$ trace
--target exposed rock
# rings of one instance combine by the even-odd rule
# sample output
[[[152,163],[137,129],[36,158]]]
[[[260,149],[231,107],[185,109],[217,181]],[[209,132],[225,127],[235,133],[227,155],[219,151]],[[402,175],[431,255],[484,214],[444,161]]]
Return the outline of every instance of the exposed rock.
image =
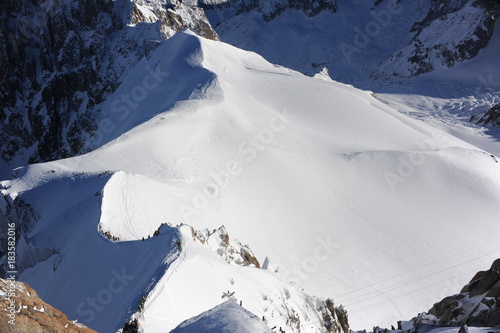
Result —
[[[487,46],[491,38],[500,6],[497,0],[463,0],[457,1],[433,0],[429,11],[423,20],[414,24],[410,31],[416,33],[408,46],[396,52],[387,60],[371,75],[375,78],[393,76],[410,77],[429,72],[440,67],[452,67],[458,63],[475,57],[481,49]]]
[[[342,333],[347,333],[350,331],[348,321],[348,317],[347,312],[342,305],[336,308],[332,299],[326,299],[323,303],[325,307],[321,307],[323,315],[323,319],[325,323],[325,327],[327,330],[327,332]]]
[[[335,13],[337,10],[337,5],[336,0],[252,0],[248,2],[240,2],[229,0],[200,0],[200,4],[205,8],[212,9],[222,7],[233,6],[233,8],[237,8],[237,15],[246,12],[252,11],[254,10],[262,14],[262,17],[267,21],[271,21],[287,9],[292,9],[302,11],[308,16],[310,17],[318,15],[321,11],[329,11]]]
[[[462,325],[461,326],[459,330],[458,333],[469,333],[468,326],[464,324]]]
[[[254,256],[252,252],[248,249],[244,247],[241,247],[240,250],[240,254],[244,261],[244,265],[248,266],[251,265],[255,266],[256,268],[260,268],[260,264],[256,257]]]
[[[0,200],[6,202],[4,209],[0,210],[0,276],[3,276],[8,269],[6,268],[7,262],[7,257],[9,242],[15,242],[15,246],[17,254],[16,267],[17,272],[20,274],[26,269],[34,266],[38,263],[43,261],[56,254],[55,250],[43,248],[37,248],[29,246],[26,241],[25,235],[31,231],[38,219],[29,203],[24,202],[21,198],[17,198],[14,200],[9,200],[0,195]]]
[[[459,294],[447,297],[433,306],[428,313],[421,314],[412,320],[417,324],[424,324],[448,326],[459,326],[463,324],[487,327],[493,327],[500,324],[500,259],[497,259],[488,271],[478,272],[467,285],[463,288]]]
[[[500,124],[500,103],[495,105],[485,112],[482,116],[480,114],[480,119],[477,122],[477,124],[488,125],[499,126]],[[469,120],[474,121],[479,117],[479,116],[474,116]]]
[[[140,1],[136,1],[132,13],[132,24],[138,24],[143,22],[150,23],[154,23],[159,20],[161,23],[160,31],[164,34],[165,38],[169,38],[182,29],[190,28],[198,34],[203,37],[214,40],[219,40],[218,36],[212,28],[202,8],[197,7],[195,3],[188,4],[187,0],[184,4],[182,1],[169,3],[165,6],[157,6],[159,4]]]
[[[490,269],[493,270],[500,271],[500,258],[496,260],[495,260]]]
[[[8,333],[57,333],[61,332],[76,333],[90,333],[95,331],[76,321],[69,320],[65,314],[46,303],[38,297],[36,292],[29,286],[25,283],[21,282],[0,279],[0,308],[3,313],[0,317],[0,331]]]
[[[122,75],[142,58],[149,55],[158,45],[160,41],[171,36],[177,31],[188,27],[204,37],[218,39],[201,8],[181,3],[174,6],[169,2],[155,1],[66,0],[58,1],[34,0],[7,0],[0,3],[0,17],[2,24],[0,32],[0,41],[4,47],[0,48],[0,78],[2,82],[0,119],[5,125],[0,133],[0,172],[23,164],[52,160],[75,155],[93,149],[88,140],[99,127],[101,102],[119,86]]]
[[[261,267],[260,263],[253,253],[248,245],[244,245],[238,240],[231,241],[227,232],[224,226],[221,226],[220,228],[211,232],[207,229],[200,231],[190,227],[193,240],[197,241],[216,252],[228,263],[233,263],[244,266],[249,266],[259,268]]]

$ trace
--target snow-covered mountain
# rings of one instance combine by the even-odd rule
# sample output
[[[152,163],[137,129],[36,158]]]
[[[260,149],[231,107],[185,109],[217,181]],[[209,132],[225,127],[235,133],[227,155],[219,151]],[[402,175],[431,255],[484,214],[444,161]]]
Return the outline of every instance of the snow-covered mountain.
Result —
[[[449,1],[431,0],[408,1],[387,0],[365,1],[305,1],[303,8],[296,6],[294,1],[219,1],[205,6],[208,17],[223,41],[244,49],[257,52],[273,63],[285,66],[312,76],[326,68],[333,79],[381,94],[388,94],[381,100],[420,117],[426,116],[426,121],[432,121],[437,111],[447,126],[446,131],[454,131],[455,123],[460,122],[466,125],[471,116],[479,117],[500,101],[500,68],[497,60],[500,56],[500,27],[495,24],[500,11],[497,1]]]
[[[333,0],[275,0],[271,1],[193,0],[165,0],[121,2],[93,0],[75,3],[71,0],[30,2],[23,0],[10,0],[0,4],[0,16],[5,23],[0,32],[3,47],[0,51],[1,77],[3,83],[1,119],[6,125],[0,134],[0,173],[4,179],[10,175],[10,169],[21,165],[77,155],[92,150],[102,143],[88,141],[100,125],[102,102],[121,84],[122,78],[131,67],[157,47],[158,43],[183,28],[189,27],[205,38],[219,39],[213,25],[224,41],[241,48],[257,52],[272,62],[312,75],[326,67],[333,79],[378,92],[402,92],[427,96],[430,91],[439,91],[440,96],[448,98],[460,91],[462,99],[449,108],[453,114],[466,103],[467,117],[485,112],[499,102],[497,98],[500,87],[500,72],[495,64],[500,55],[497,47],[477,65],[474,61],[498,36],[494,38],[495,22],[498,15],[498,4],[495,0],[454,1],[422,0],[411,2],[387,0],[340,2]],[[440,71],[437,77],[423,75],[425,81],[416,90],[413,83],[391,80]],[[447,80],[448,89],[442,89],[442,79]],[[444,73],[450,66],[454,75]],[[473,64],[463,65],[470,58]]]
[[[351,83],[365,83],[367,77],[415,76],[443,67],[448,68],[476,56],[481,49],[486,47],[492,37],[498,10],[498,2],[489,0],[448,2],[439,0],[406,2],[397,0],[354,1],[347,2],[329,1],[255,1],[244,2],[227,0],[206,4],[208,16],[223,40],[239,47],[257,52],[270,61],[310,74],[317,72],[322,67],[327,67],[335,79]]]
[[[249,333],[259,332],[266,333],[271,333],[271,330],[262,320],[235,303],[236,302],[230,300],[216,307],[205,312],[194,318],[189,319],[182,323],[175,329],[171,332],[176,333],[204,332],[211,333],[230,333],[234,332]]]
[[[85,155],[16,169],[14,179],[0,183],[6,202],[0,206],[6,218],[16,222],[19,230],[18,257],[20,279],[29,283],[46,301],[98,331],[116,330],[131,318],[137,318],[145,332],[166,331],[232,297],[271,327],[278,325],[293,331],[320,332],[330,325],[337,332],[346,328],[339,315],[346,308],[353,329],[391,323],[424,310],[450,288],[465,284],[471,270],[477,270],[498,256],[497,244],[500,166],[496,157],[424,122],[407,117],[377,100],[372,93],[330,80],[324,75],[312,78],[268,62],[255,54],[184,31],[161,43],[122,77],[122,84],[101,104],[102,123],[94,134],[105,145]],[[241,258],[252,259],[243,249],[251,249],[261,268],[238,265],[220,245],[204,245],[192,230],[217,230],[223,225],[234,241],[232,246]],[[126,97],[144,89],[148,95],[128,105]],[[175,244],[182,238],[181,249]]]
[[[469,275],[498,258],[500,179],[498,132],[465,123],[471,118],[486,125],[496,122],[500,97],[500,27],[496,24],[498,1],[414,1],[256,0],[60,1],[8,1],[0,4],[3,46],[0,50],[2,114],[0,178],[0,209],[1,273],[7,271],[7,236],[13,222],[16,233],[16,266],[20,280],[28,282],[44,300],[99,332],[114,332],[131,320],[138,320],[142,332],[184,331],[205,325],[263,327],[299,332],[341,332],[391,324],[409,318],[468,282]],[[358,90],[347,83],[373,91]]]
[[[500,27],[495,24],[500,12],[498,1],[488,0],[467,0],[455,1],[425,0],[408,2],[395,0],[353,1],[257,1],[206,0],[199,2],[223,41],[244,49],[257,52],[270,61],[307,74],[311,76],[327,67],[331,78],[379,93],[389,94],[382,99],[391,105],[399,104],[413,114],[417,111],[431,121],[436,111],[440,112],[449,130],[453,131],[455,122],[466,123],[471,117],[478,119],[500,101],[500,68],[497,60],[500,56]],[[494,117],[498,117],[498,112],[493,111]]]
[[[3,23],[0,33],[0,60],[2,89],[0,93],[2,104],[0,119],[5,125],[0,133],[0,174],[3,178],[8,177],[12,168],[26,164],[73,156],[99,146],[101,142],[91,143],[87,140],[99,128],[101,104],[122,82],[122,76],[143,57],[147,57],[158,45],[160,41],[171,36],[178,30],[189,27],[202,36],[214,39],[218,38],[205,17],[203,10],[194,5],[165,1],[103,1],[99,0],[71,1],[42,1],[8,0],[0,3],[0,17]]]

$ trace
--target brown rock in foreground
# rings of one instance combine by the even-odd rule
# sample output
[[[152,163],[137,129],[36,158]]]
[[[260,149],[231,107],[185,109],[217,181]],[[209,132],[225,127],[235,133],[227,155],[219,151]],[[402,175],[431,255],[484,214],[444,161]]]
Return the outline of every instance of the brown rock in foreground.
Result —
[[[69,320],[65,314],[46,303],[38,297],[36,291],[25,283],[15,281],[12,285],[10,280],[0,279],[0,332],[11,333],[59,333],[63,332],[80,333],[91,333],[95,331],[82,324]],[[9,297],[13,292],[16,297]],[[11,314],[9,307],[13,309]]]

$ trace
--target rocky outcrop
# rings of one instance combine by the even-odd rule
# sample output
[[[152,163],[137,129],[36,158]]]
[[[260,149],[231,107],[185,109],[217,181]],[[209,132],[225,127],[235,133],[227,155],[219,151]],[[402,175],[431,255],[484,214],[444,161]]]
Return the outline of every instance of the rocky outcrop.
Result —
[[[179,30],[189,28],[207,38],[218,39],[217,34],[212,30],[203,10],[193,5],[160,1],[130,1],[88,0],[79,1],[67,0],[57,1],[35,0],[7,0],[0,3],[0,41],[4,47],[0,48],[0,81],[2,82],[0,120],[4,125],[0,134],[0,172],[23,164],[52,160],[75,155],[96,148],[88,145],[88,140],[99,127],[101,102],[119,86],[122,75],[142,58],[149,55],[158,45],[158,41],[169,37]]]
[[[0,279],[0,308],[3,313],[0,316],[0,331],[8,333],[53,333],[57,332],[78,333],[90,333],[95,331],[76,321],[69,320],[65,314],[46,303],[38,297],[36,291],[26,284],[22,282]]]
[[[206,229],[200,231],[190,227],[193,240],[199,242],[220,255],[227,263],[234,263],[239,265],[260,268],[261,266],[259,262],[248,245],[244,245],[238,240],[231,241],[227,232],[224,226],[222,226],[218,229],[214,229],[212,232]]]
[[[327,299],[321,303],[320,309],[322,313],[323,319],[327,332],[340,333],[349,333],[350,331],[347,312],[343,306],[336,307],[332,299]]]
[[[462,289],[460,293],[453,296],[448,297],[437,303],[426,313],[420,314],[411,321],[417,324],[424,324],[448,326],[459,326],[463,324],[486,327],[493,327],[500,324],[500,259],[496,259],[489,270],[478,272],[466,286]]]
[[[499,126],[500,124],[500,103],[495,105],[481,115],[477,116],[472,116],[470,120],[471,121],[475,121],[477,120],[476,124]],[[479,120],[476,119],[479,118]]]
[[[205,15],[203,9],[197,6],[196,2],[183,1],[172,1],[163,6],[153,3],[141,1],[136,1],[135,5],[132,12],[132,24],[161,22],[160,30],[166,39],[173,36],[176,32],[187,28],[191,29],[201,36],[213,40],[220,40],[217,34],[212,28]]]
[[[430,9],[424,19],[414,24],[409,33],[415,34],[408,46],[396,52],[373,73],[372,77],[376,78],[392,76],[409,77],[415,76],[432,71],[443,66],[449,68],[462,61],[471,59],[476,56],[481,49],[487,46],[491,38],[500,6],[497,0],[463,0],[457,1],[433,0]]]
[[[59,254],[54,249],[35,247],[31,244],[28,244],[27,236],[35,226],[38,219],[30,204],[19,198],[13,199],[4,196],[0,194],[0,277],[4,277],[6,272],[12,269],[8,269],[9,261],[9,253],[13,247],[16,249],[15,269],[19,275],[30,267],[34,267],[35,265],[48,259],[53,256]],[[59,263],[59,260],[55,260],[54,263]]]
[[[15,247],[17,254],[16,263],[16,269],[19,274],[23,272],[26,268],[32,267],[38,263],[43,261],[56,254],[54,250],[42,248],[36,248],[28,246],[25,235],[31,231],[38,219],[29,203],[27,203],[19,198],[13,200],[9,197],[5,197],[0,194],[0,277],[3,277],[7,269],[9,248]]]

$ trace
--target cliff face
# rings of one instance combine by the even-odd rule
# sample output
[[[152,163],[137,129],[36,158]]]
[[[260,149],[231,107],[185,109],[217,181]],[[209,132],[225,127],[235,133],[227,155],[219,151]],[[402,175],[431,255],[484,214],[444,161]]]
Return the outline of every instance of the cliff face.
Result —
[[[171,36],[177,31],[186,28],[191,28],[204,37],[218,39],[217,35],[211,28],[202,9],[192,6],[161,1],[147,2],[121,2],[105,0],[62,1],[26,0],[10,0],[0,3],[0,17],[1,21],[0,40],[4,47],[0,49],[0,79],[3,84],[0,96],[2,103],[0,119],[5,125],[0,133],[0,160],[0,173],[3,179],[11,168],[20,165],[72,156],[92,149],[87,144],[87,140],[99,126],[100,103],[119,86],[122,75],[143,57],[147,56],[158,45],[158,41]]]
[[[486,327],[493,327],[500,324],[500,259],[496,259],[489,270],[478,272],[471,280],[458,294],[448,297],[437,303],[426,313],[421,314],[412,320],[417,324],[426,324],[446,326],[459,326],[463,324]]]
[[[309,17],[315,16],[324,11],[336,12],[337,8],[336,0],[307,0],[303,1],[297,0],[279,0],[273,1],[255,0],[241,10],[241,12],[255,10],[262,13],[263,18],[267,21],[271,21],[287,9],[292,9],[304,12]]]
[[[392,76],[411,77],[432,71],[441,67],[451,68],[460,62],[474,58],[482,48],[487,46],[492,36],[499,9],[499,2],[492,0],[456,1],[432,0],[431,6],[424,19],[415,23],[408,33],[415,34],[408,45],[397,51],[378,68],[372,76],[377,77],[388,77]]]
[[[360,86],[378,79],[415,77],[435,70],[451,68],[461,62],[474,58],[491,40],[500,6],[496,0],[464,0],[456,1],[434,0],[405,1],[393,0],[358,1],[338,3],[334,1],[294,1],[290,0],[260,1],[203,0],[202,2],[213,25],[223,41],[259,53],[272,62],[312,75],[326,66],[334,79]]]
[[[57,332],[80,333],[91,333],[95,331],[76,321],[69,320],[65,314],[46,303],[38,297],[36,291],[25,283],[21,282],[0,279],[0,307],[3,313],[0,316],[0,331],[8,333],[42,333]]]
[[[477,121],[477,124],[499,126],[500,124],[500,103],[495,105],[482,114],[472,116],[470,121]]]
[[[282,13],[287,9],[292,9],[305,12],[303,13],[310,17],[318,15],[321,11],[329,11],[335,13],[337,9],[337,4],[336,0],[253,0],[244,2],[228,0],[200,0],[200,5],[205,8],[210,9],[222,10],[225,8],[231,8],[236,9],[236,15],[248,12],[255,11],[261,14],[266,21],[271,21]]]

